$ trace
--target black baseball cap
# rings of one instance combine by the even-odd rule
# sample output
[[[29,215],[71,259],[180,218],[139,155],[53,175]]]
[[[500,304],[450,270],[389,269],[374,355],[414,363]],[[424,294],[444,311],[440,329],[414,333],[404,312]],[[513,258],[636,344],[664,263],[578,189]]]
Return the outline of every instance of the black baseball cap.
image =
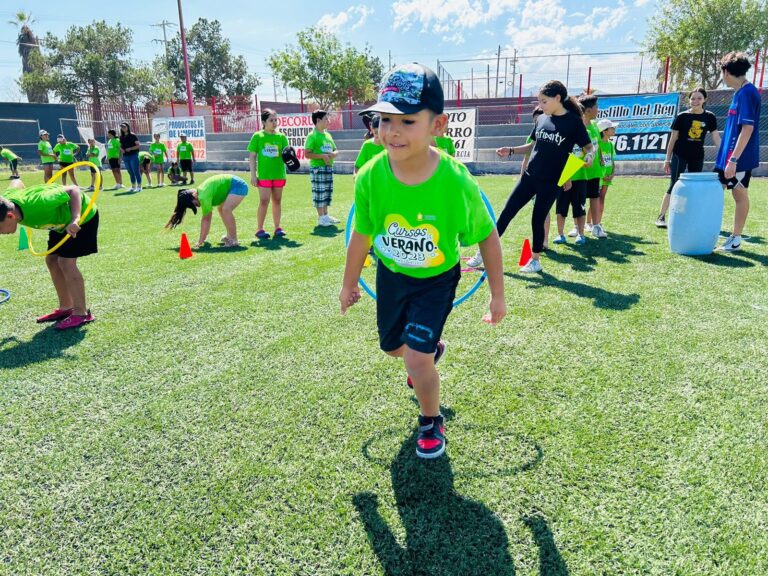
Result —
[[[439,114],[443,113],[444,107],[444,96],[442,86],[436,74],[430,69],[423,65],[416,63],[411,63],[398,66],[392,70],[383,78],[379,92],[377,103],[360,113],[364,114],[374,112],[392,114],[414,114],[424,109],[428,109]]]
[[[283,161],[291,172],[297,171],[300,167],[300,163],[298,159],[294,147],[288,146],[283,149],[281,156]]]

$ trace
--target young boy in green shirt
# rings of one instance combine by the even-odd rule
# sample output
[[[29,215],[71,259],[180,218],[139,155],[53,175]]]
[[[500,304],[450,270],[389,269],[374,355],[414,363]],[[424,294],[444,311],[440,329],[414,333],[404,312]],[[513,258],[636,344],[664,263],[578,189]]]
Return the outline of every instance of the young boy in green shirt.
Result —
[[[378,133],[380,124],[380,115],[373,115],[370,121],[370,126],[373,133],[373,138],[364,140],[355,162],[354,171],[354,175],[356,176],[358,172],[367,162],[380,153],[384,151],[384,147],[381,143]]]
[[[169,159],[166,145],[160,141],[160,134],[156,132],[153,136],[153,141],[149,147],[149,152],[152,157],[152,166],[155,168],[157,176],[157,187],[164,187],[164,162]]]
[[[67,167],[74,163],[79,153],[79,146],[76,144],[67,142],[66,138],[60,133],[57,138],[57,143],[53,148],[53,152],[61,168]],[[70,170],[62,175],[62,184],[66,186],[67,180],[67,176],[70,175],[74,185],[78,186],[74,170]]]
[[[18,179],[19,177],[17,169],[19,157],[11,150],[0,145],[0,157],[8,161],[11,172],[11,179]]]
[[[318,217],[317,226],[332,226],[339,223],[339,219],[328,214],[328,208],[332,201],[333,189],[333,162],[338,153],[333,137],[327,132],[329,121],[328,113],[323,110],[317,110],[312,113],[312,121],[316,128],[307,137],[305,144],[305,157],[310,159],[310,175],[313,203],[317,211]]]
[[[601,178],[600,191],[600,201],[597,214],[593,213],[593,216],[603,234],[607,236],[602,225],[602,218],[605,206],[605,200],[608,188],[613,182],[615,166],[615,145],[611,139],[615,134],[618,123],[615,123],[608,119],[602,119],[596,123],[600,133],[601,139],[599,143],[599,152],[601,157],[603,169],[603,174]]]
[[[106,152],[107,160],[115,181],[115,186],[110,190],[115,190],[123,188],[122,179],[120,160],[121,158],[121,145],[116,130],[110,129],[108,132],[108,138],[106,146]]]
[[[342,315],[360,299],[359,277],[372,242],[379,260],[377,271],[377,318],[380,346],[389,356],[402,357],[420,407],[416,455],[422,458],[437,458],[445,451],[444,419],[440,412],[439,376],[434,366],[446,348],[439,338],[451,309],[460,275],[459,245],[479,244],[486,266],[491,293],[490,312],[482,319],[494,325],[506,315],[500,241],[492,219],[483,201],[479,186],[464,165],[430,146],[446,121],[442,87],[435,73],[422,65],[413,63],[394,68],[382,81],[377,103],[366,111],[381,113],[379,135],[386,150],[361,168],[355,183],[355,229],[350,238],[342,288],[339,297]]]
[[[88,137],[87,142],[86,157],[88,161],[95,165],[99,171],[100,170],[101,164],[101,150],[97,145],[95,139]],[[96,173],[96,169],[90,167],[91,181],[89,187],[85,188],[84,191],[92,191],[95,189]]]
[[[187,173],[189,173],[189,183],[190,185],[194,184],[194,174],[193,169],[195,158],[194,148],[192,144],[187,141],[187,134],[181,134],[180,137],[181,142],[177,146],[177,157],[179,161],[180,167],[183,173],[183,179],[187,181]]]
[[[52,248],[68,234],[72,237],[63,243],[56,252],[46,256],[46,261],[59,301],[59,307],[52,312],[36,319],[38,323],[56,321],[55,328],[59,330],[77,328],[95,319],[87,308],[84,279],[77,265],[77,258],[98,252],[97,240],[99,221],[99,215],[96,205],[80,223],[81,215],[91,201],[77,186],[66,186],[58,184],[42,184],[26,188],[21,180],[14,180],[9,189],[0,196],[0,234],[14,234],[19,224],[31,228],[49,231],[48,248]]]

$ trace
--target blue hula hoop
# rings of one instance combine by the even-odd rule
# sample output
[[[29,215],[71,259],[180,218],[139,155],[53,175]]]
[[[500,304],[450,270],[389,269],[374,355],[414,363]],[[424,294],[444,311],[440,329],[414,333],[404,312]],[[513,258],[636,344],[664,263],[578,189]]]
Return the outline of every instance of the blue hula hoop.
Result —
[[[11,294],[9,290],[4,289],[0,289],[0,304],[7,302],[11,297]]]
[[[487,273],[484,269],[482,274],[466,293],[455,299],[453,303],[453,308],[468,300],[480,287],[487,278]],[[345,234],[345,243],[348,247],[351,238],[352,228],[355,211],[355,205],[353,204],[350,210],[347,220]],[[480,190],[481,197],[493,221],[495,228],[496,224],[496,217],[490,202],[482,190]],[[362,277],[359,280],[359,284],[370,297],[376,300],[376,294],[367,284]]]

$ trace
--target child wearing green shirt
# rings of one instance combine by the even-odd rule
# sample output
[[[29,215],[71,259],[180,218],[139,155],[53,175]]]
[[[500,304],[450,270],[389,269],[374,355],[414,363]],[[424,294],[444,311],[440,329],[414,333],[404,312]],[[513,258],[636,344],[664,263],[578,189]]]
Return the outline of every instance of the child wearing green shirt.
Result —
[[[318,217],[317,226],[333,226],[339,223],[338,219],[328,214],[328,208],[332,202],[333,188],[333,162],[338,153],[333,137],[327,132],[329,121],[328,113],[323,110],[317,110],[312,113],[312,121],[316,128],[307,137],[305,144],[305,157],[310,159],[310,176],[313,204],[317,211]]]
[[[165,227],[171,230],[182,223],[186,210],[191,209],[196,215],[198,207],[202,208],[202,215],[200,236],[194,247],[199,249],[205,242],[211,227],[213,207],[217,207],[228,233],[220,239],[224,247],[235,247],[239,246],[237,235],[236,222],[233,215],[234,210],[248,194],[248,184],[242,179],[236,176],[224,174],[209,177],[196,189],[179,189],[177,196],[177,202],[172,215]]]
[[[282,158],[283,150],[289,146],[288,139],[284,134],[277,132],[278,116],[275,110],[267,108],[262,111],[261,116],[264,127],[262,131],[254,133],[247,147],[249,154],[249,163],[251,178],[251,184],[258,187],[259,193],[259,205],[257,213],[257,227],[256,238],[263,240],[269,239],[270,235],[264,230],[264,224],[268,207],[271,199],[272,205],[272,213],[275,238],[282,238],[287,234],[281,227],[281,205],[283,190],[286,184],[286,166]]]
[[[370,126],[373,134],[373,138],[364,140],[355,162],[354,171],[355,176],[362,167],[378,154],[384,151],[384,147],[379,138],[380,115],[374,115],[370,120]]]
[[[150,188],[152,187],[151,174],[150,168],[152,163],[152,154],[147,151],[139,151],[139,169],[140,179],[142,174],[146,176],[148,182],[147,187]]]
[[[165,144],[160,141],[160,133],[153,133],[153,141],[149,147],[149,152],[152,157],[152,166],[155,168],[157,177],[157,187],[164,187],[164,162],[169,159],[167,148]]]
[[[19,177],[17,169],[19,157],[11,150],[0,145],[0,157],[8,161],[11,172],[11,179],[18,179]]]
[[[444,418],[440,412],[440,379],[434,365],[446,348],[439,338],[451,309],[460,275],[459,246],[479,243],[486,265],[491,293],[490,311],[483,319],[494,325],[506,315],[500,243],[493,221],[483,201],[479,186],[463,164],[431,147],[434,134],[440,132],[446,121],[442,86],[435,73],[422,65],[413,63],[394,68],[382,81],[377,103],[366,111],[381,113],[379,136],[386,150],[361,168],[355,183],[356,222],[349,244],[342,288],[339,297],[342,315],[360,299],[359,277],[372,242],[379,260],[377,271],[377,321],[381,349],[390,356],[403,358],[408,375],[408,383],[413,386],[420,408],[416,455],[422,458],[437,458],[445,452]]]
[[[189,142],[187,142],[187,134],[180,134],[180,142],[177,146],[177,158],[180,164],[180,167],[183,173],[183,179],[187,181],[187,173],[189,173],[189,185],[194,184],[194,174],[193,170],[195,159],[195,154],[193,145]]]
[[[61,168],[67,167],[74,163],[79,152],[79,146],[76,144],[67,142],[67,141],[63,134],[59,134],[57,138],[57,143],[53,148],[53,152]],[[62,184],[66,186],[67,180],[67,176],[70,175],[74,185],[78,186],[74,170],[70,170],[62,175]]]
[[[19,224],[32,229],[49,230],[48,249],[54,248],[68,233],[71,237],[60,246],[57,251],[46,256],[46,264],[49,270],[59,302],[58,308],[49,314],[37,318],[38,323],[56,321],[55,328],[59,330],[75,328],[95,320],[87,306],[84,279],[77,265],[77,259],[98,252],[97,240],[99,221],[99,215],[96,205],[80,223],[81,215],[91,201],[77,186],[66,186],[58,184],[47,184],[25,187],[21,180],[14,180],[9,188],[0,197],[0,234],[14,234]]]
[[[88,161],[95,165],[99,171],[100,170],[101,164],[101,150],[97,145],[95,139],[88,137],[87,142],[86,157]],[[97,170],[93,168],[90,168],[91,180],[89,187],[85,188],[84,191],[93,191],[95,188],[96,174]]]
[[[613,182],[615,166],[615,145],[611,139],[615,134],[618,123],[615,123],[608,119],[602,119],[596,123],[600,132],[601,139],[599,143],[599,152],[602,160],[603,170],[601,181],[599,210],[593,216],[596,220],[600,230],[606,236],[602,221],[605,205],[605,200],[608,188]]]
[[[123,188],[120,160],[121,156],[121,145],[116,130],[110,129],[107,134],[108,138],[106,146],[106,152],[107,160],[115,181],[115,186],[110,190],[115,190]]]
[[[53,171],[53,165],[56,160],[49,138],[50,138],[49,133],[45,130],[40,130],[39,133],[38,154],[44,171],[44,181],[48,181],[52,177]]]

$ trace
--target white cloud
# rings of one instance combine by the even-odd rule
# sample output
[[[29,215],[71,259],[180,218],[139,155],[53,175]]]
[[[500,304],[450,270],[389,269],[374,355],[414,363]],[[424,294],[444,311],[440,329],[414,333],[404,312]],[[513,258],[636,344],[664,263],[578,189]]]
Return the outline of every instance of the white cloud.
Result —
[[[652,1],[650,0],[634,0],[634,6],[637,7],[642,7],[646,5]]]
[[[348,27],[349,30],[354,30],[363,26],[370,15],[374,12],[373,8],[360,4],[362,5],[352,6],[346,10],[335,14],[331,13],[325,14],[318,20],[317,25],[335,33],[340,31]]]
[[[419,25],[422,32],[431,32],[441,34],[455,33],[456,29],[470,29],[489,22],[501,16],[518,8],[521,0],[492,0],[485,2],[481,0],[398,0],[391,6],[394,14],[393,29],[407,31],[415,25]]]

